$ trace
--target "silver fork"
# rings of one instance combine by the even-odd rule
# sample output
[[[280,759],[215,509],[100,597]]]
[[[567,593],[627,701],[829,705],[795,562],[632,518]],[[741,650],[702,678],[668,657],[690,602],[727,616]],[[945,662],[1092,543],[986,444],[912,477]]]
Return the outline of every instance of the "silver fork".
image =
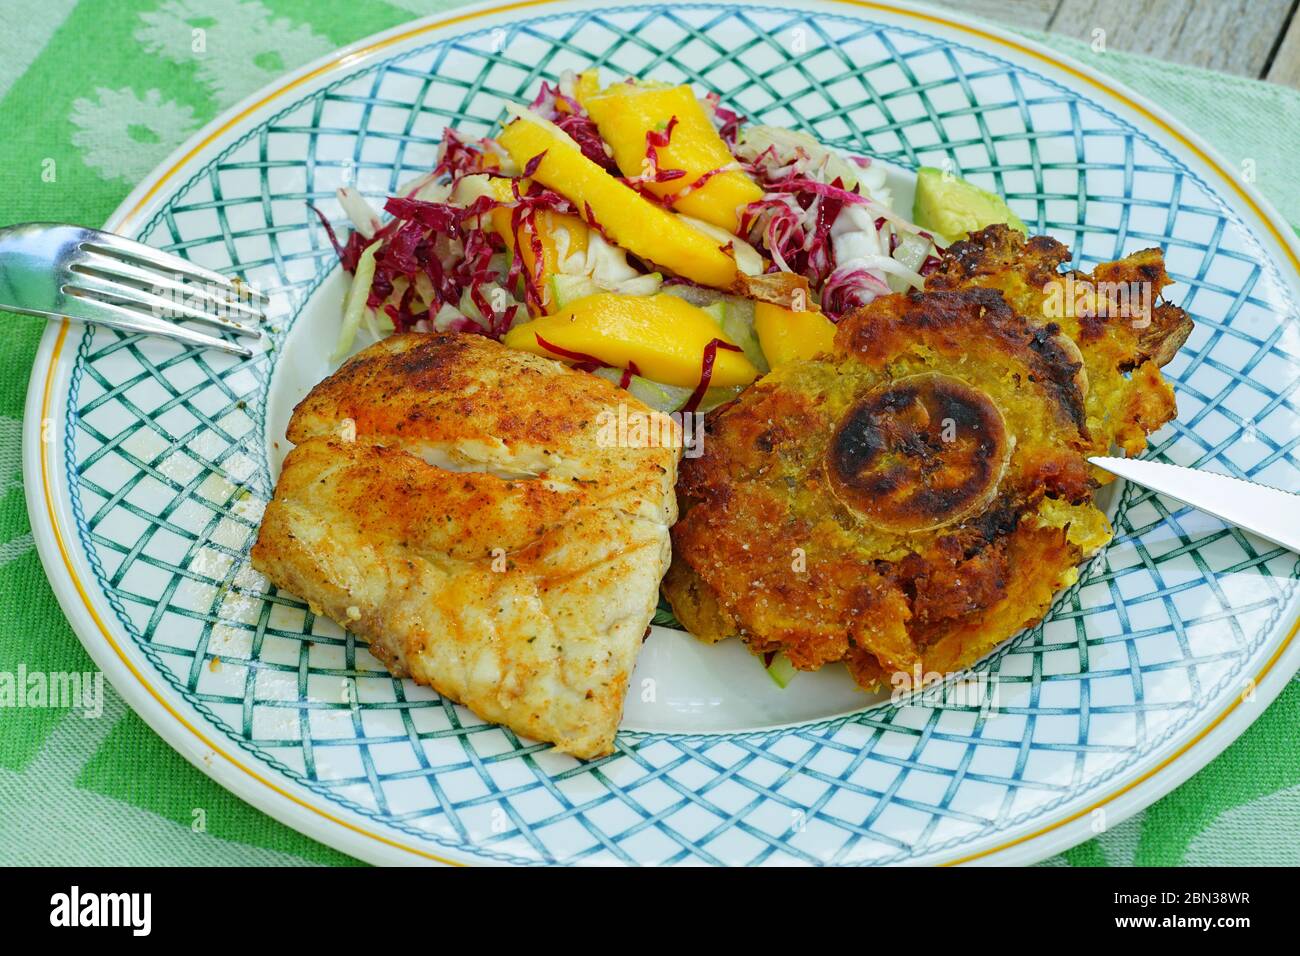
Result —
[[[27,223],[0,228],[0,309],[57,319],[65,316],[123,331],[156,335],[196,346],[209,347],[247,357],[254,353],[248,346],[178,324],[179,320],[192,320],[238,335],[259,335],[269,297],[241,282],[138,242],[98,230],[60,223]]]

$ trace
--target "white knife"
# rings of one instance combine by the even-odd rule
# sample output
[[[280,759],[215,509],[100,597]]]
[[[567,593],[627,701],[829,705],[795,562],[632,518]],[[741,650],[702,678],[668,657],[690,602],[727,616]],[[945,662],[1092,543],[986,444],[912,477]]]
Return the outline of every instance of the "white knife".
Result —
[[[1089,459],[1091,463],[1118,476],[1202,511],[1290,550],[1300,552],[1300,495],[1229,476],[1191,468],[1147,460],[1097,456]]]

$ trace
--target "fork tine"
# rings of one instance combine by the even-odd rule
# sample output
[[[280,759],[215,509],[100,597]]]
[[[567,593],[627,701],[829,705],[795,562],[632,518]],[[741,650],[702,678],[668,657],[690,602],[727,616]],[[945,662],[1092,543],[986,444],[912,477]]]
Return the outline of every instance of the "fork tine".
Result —
[[[87,272],[74,272],[60,290],[65,294],[81,297],[90,296],[121,306],[137,308],[164,322],[175,322],[181,319],[187,319],[211,325],[239,334],[259,335],[258,329],[246,326],[225,317],[149,292],[132,288],[109,279]]]
[[[225,287],[237,292],[245,292],[251,297],[265,304],[269,303],[269,296],[257,290],[240,279],[234,279],[193,263],[180,257],[133,240],[105,232],[94,231],[90,238],[81,242],[80,248],[115,258],[127,257],[141,265],[155,268],[171,274],[179,274],[196,281],[204,281]]]
[[[154,335],[171,339],[190,345],[216,349],[248,358],[254,354],[252,349],[244,345],[204,333],[155,317],[149,313],[109,302],[90,296],[78,295],[70,298],[66,304],[73,307],[67,313],[73,317],[122,331]]]
[[[144,287],[143,291],[156,293],[159,289],[210,305],[217,314],[224,312],[232,324],[239,325],[234,316],[250,319],[255,325],[266,319],[264,310],[250,306],[239,300],[222,298],[196,283],[187,283],[135,265],[126,260],[90,253],[82,260],[70,266],[70,272],[95,275],[108,279],[123,279],[139,283]],[[256,328],[245,326],[251,332]]]

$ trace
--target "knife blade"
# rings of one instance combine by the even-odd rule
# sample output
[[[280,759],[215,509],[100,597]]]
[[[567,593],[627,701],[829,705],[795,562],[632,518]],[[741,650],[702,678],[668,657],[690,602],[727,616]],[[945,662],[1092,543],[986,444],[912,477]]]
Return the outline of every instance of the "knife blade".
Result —
[[[1088,459],[1091,463],[1118,476],[1202,511],[1290,550],[1300,552],[1300,495],[1234,477],[1192,468],[1147,460],[1099,456]]]

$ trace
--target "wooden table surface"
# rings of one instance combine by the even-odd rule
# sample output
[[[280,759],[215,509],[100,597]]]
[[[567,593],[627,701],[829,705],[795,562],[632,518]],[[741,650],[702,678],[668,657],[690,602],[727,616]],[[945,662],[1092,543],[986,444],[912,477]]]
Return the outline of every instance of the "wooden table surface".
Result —
[[[1066,35],[1094,44],[1102,41],[1107,49],[1120,50],[1300,88],[1300,0],[928,0],[933,4],[1016,27]]]

